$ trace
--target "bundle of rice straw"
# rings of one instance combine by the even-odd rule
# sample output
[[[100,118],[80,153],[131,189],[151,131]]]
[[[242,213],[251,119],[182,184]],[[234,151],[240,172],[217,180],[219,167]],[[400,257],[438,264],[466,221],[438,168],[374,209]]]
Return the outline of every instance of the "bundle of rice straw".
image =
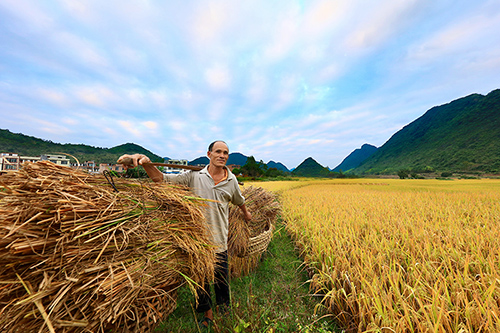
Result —
[[[244,220],[243,215],[238,207],[231,206],[229,214],[228,251],[231,256],[231,271],[234,276],[241,275],[241,273],[246,273],[257,265],[261,255],[266,249],[271,237],[280,209],[280,205],[277,200],[276,195],[260,187],[249,186],[243,189],[242,193],[245,198],[245,204],[252,215],[252,219],[249,223]],[[262,239],[264,242],[260,243]]]
[[[102,176],[95,176],[48,162],[24,163],[21,170],[0,176],[0,332],[129,332],[151,331],[156,323],[175,309],[176,289],[186,283],[201,283],[213,277],[215,254],[207,233],[202,211],[203,202],[194,197],[187,189],[171,185],[141,184],[119,179],[117,193]]]

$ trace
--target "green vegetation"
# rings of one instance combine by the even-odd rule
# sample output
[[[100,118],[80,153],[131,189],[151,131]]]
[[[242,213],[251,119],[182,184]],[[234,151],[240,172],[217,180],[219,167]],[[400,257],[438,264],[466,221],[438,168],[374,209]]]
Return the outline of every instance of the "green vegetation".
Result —
[[[309,157],[300,164],[297,168],[292,171],[292,176],[305,177],[312,177],[335,178],[356,178],[356,175],[352,174],[344,174],[341,169],[339,172],[330,171],[327,167],[324,167],[317,162],[313,158]]]
[[[148,156],[154,162],[163,162],[163,158],[138,145],[131,143],[121,145],[111,148],[101,148],[80,144],[63,144],[55,143],[49,140],[44,140],[18,133],[13,133],[8,130],[0,129],[0,152],[16,153],[23,156],[39,156],[43,154],[67,154],[77,158],[80,163],[93,160],[97,163],[115,163],[120,155],[134,153],[140,153]]]
[[[311,157],[309,157],[301,163],[297,168],[292,171],[293,175],[301,177],[326,177],[330,174],[330,170],[327,168],[322,166],[315,160]]]
[[[486,96],[474,94],[428,110],[425,114],[411,123],[395,134],[371,156],[364,161],[359,167],[353,170],[359,174],[395,174],[402,169],[414,170],[417,174],[419,170],[428,167],[441,172],[481,172],[496,173],[500,172],[500,89],[491,92]]]
[[[210,332],[302,332],[317,333],[336,332],[335,326],[332,322],[332,317],[324,315],[323,308],[310,293],[302,260],[297,256],[291,240],[282,226],[278,226],[279,230],[275,232],[274,237],[269,247],[257,269],[246,276],[231,279],[232,307],[231,313],[226,316],[216,315]],[[194,312],[194,298],[188,287],[180,290],[177,309],[161,324],[155,332],[159,333],[182,332],[200,332],[196,322],[202,317]]]
[[[246,161],[245,165],[240,168],[233,169],[233,173],[237,175],[242,175],[238,177],[241,180],[246,180],[250,179],[254,180],[256,179],[263,180],[271,178],[277,179],[281,179],[290,175],[290,173],[280,170],[276,168],[269,168],[263,161],[257,162],[253,156],[249,156]]]

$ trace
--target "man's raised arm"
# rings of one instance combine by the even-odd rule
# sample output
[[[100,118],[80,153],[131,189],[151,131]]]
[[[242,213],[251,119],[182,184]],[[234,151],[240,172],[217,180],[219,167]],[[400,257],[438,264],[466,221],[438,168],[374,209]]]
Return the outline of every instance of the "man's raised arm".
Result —
[[[119,157],[116,163],[123,164],[124,168],[128,169],[137,167],[138,165],[142,165],[144,169],[148,175],[154,182],[158,183],[163,181],[163,173],[155,166],[151,164],[151,160],[146,156],[142,154],[136,154],[130,155],[126,154]]]

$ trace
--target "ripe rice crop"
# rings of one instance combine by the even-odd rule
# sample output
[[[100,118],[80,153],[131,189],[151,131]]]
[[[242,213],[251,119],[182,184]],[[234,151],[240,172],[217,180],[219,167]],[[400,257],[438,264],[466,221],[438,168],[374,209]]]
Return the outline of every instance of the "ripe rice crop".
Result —
[[[337,320],[348,332],[500,332],[500,180],[471,180],[449,181],[427,180],[367,180],[351,179],[299,182],[305,186],[279,190],[283,217],[289,230],[297,244],[311,273],[312,287],[315,293],[323,295],[323,301]]]

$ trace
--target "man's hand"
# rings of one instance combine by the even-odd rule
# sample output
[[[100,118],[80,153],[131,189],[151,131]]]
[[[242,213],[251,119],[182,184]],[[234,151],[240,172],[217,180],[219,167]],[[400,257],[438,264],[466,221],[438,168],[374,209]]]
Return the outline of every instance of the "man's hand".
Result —
[[[251,221],[252,217],[251,213],[247,210],[248,211],[244,212],[244,218],[246,221],[247,222]]]
[[[252,219],[252,215],[251,214],[247,209],[245,204],[242,205],[238,207],[240,208],[240,209],[243,214],[245,221],[248,222]]]
[[[151,163],[151,160],[146,156],[142,154],[136,154],[130,155],[127,154],[120,156],[117,161],[118,164],[122,163],[124,168],[126,169],[135,168],[139,165],[142,165],[146,163]],[[130,164],[123,164],[123,162],[127,159],[133,163]]]

